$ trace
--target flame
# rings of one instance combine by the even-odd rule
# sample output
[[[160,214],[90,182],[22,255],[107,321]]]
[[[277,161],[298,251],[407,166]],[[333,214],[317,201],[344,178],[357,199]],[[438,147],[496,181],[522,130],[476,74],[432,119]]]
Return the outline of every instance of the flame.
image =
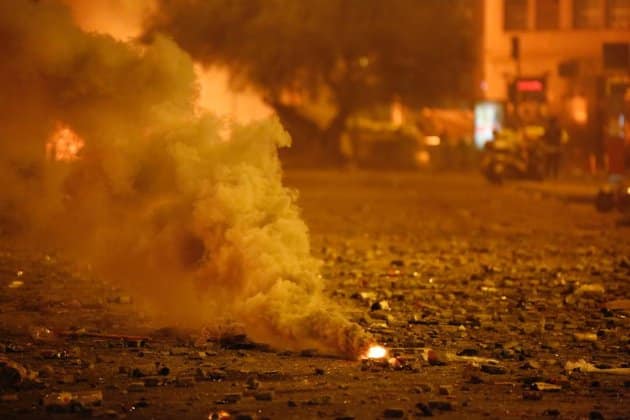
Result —
[[[220,420],[227,419],[231,418],[231,417],[230,413],[224,410],[221,410],[215,413],[211,413],[208,417],[209,420]]]
[[[61,0],[69,7],[76,22],[85,31],[107,34],[122,42],[131,41],[143,33],[143,20],[158,8],[158,2],[154,0]],[[266,105],[260,95],[251,89],[236,91],[231,88],[229,80],[230,75],[227,69],[219,68],[208,68],[196,62],[195,73],[200,86],[199,96],[196,103],[197,113],[210,112],[222,118],[239,123],[246,123],[267,118],[273,114],[273,110]]]
[[[234,91],[230,86],[229,81],[230,75],[227,69],[214,67],[210,68],[196,63],[194,69],[200,88],[199,96],[197,100],[196,107],[198,112],[210,112],[220,117],[239,123],[246,123],[263,119],[268,117],[272,114],[272,110],[265,105],[261,97],[252,90]]]
[[[425,139],[425,144],[428,146],[439,146],[441,142],[441,138],[438,136],[433,135],[431,136],[426,136]]]
[[[142,23],[145,16],[153,12],[157,7],[157,2],[153,0],[62,0],[70,9],[74,19],[77,23],[84,31],[106,33],[121,41],[125,41],[135,38],[142,34]]]
[[[66,126],[62,125],[58,125],[58,127],[49,139],[46,145],[46,149],[47,157],[54,160],[63,161],[70,161],[78,158],[78,154],[84,145],[84,142],[73,130]]]
[[[386,348],[380,345],[371,345],[370,347],[362,358],[365,359],[380,359],[385,358],[388,354],[388,352]]]
[[[569,106],[572,118],[574,122],[580,125],[585,125],[588,121],[588,102],[586,98],[582,96],[574,96],[569,102]]]
[[[82,138],[77,135],[74,131],[65,125],[59,124],[56,130],[51,136],[46,144],[46,155],[48,159],[59,161],[72,161],[78,159],[79,153],[85,144]]]
[[[391,123],[396,127],[401,127],[404,123],[404,113],[402,103],[397,99],[395,99],[391,106]]]

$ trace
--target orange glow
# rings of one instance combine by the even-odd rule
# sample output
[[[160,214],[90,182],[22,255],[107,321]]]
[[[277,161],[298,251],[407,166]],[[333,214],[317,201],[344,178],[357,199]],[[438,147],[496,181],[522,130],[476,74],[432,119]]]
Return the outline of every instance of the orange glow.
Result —
[[[132,40],[142,34],[142,20],[155,9],[157,5],[155,0],[62,0],[68,5],[77,24],[85,31],[102,33],[107,34],[121,41]],[[226,70],[213,68],[208,69],[196,62],[195,67],[195,73],[199,82],[200,90],[196,106],[198,112],[211,112],[219,117],[240,123],[245,123],[269,117],[273,112],[254,91],[246,90],[236,92],[229,87],[229,75]]]
[[[235,92],[229,88],[229,75],[227,71],[219,68],[206,68],[196,63],[195,71],[200,87],[199,97],[197,103],[197,110],[201,112],[210,112],[220,117],[225,118],[240,123],[247,123],[255,120],[259,120],[270,116],[272,112],[270,108],[266,106],[258,95],[250,91]]]
[[[574,96],[570,101],[569,105],[571,116],[575,123],[582,125],[586,124],[588,121],[588,104],[586,99],[582,96]]]
[[[387,357],[388,353],[387,349],[385,347],[378,345],[372,345],[367,351],[363,357],[362,355],[362,359],[381,359]]]
[[[396,127],[399,127],[403,125],[404,121],[404,114],[403,107],[400,101],[396,100],[392,103],[391,108],[391,120],[392,124]]]
[[[429,146],[439,146],[441,142],[441,140],[439,136],[426,136],[425,139],[425,144]]]
[[[85,143],[82,138],[77,135],[74,131],[65,125],[59,124],[56,130],[51,136],[46,144],[46,155],[48,159],[59,161],[72,161],[78,159],[80,151],[83,149]]]
[[[211,413],[208,417],[209,420],[216,420],[227,419],[231,418],[231,417],[230,413],[224,410],[221,410],[215,413]]]
[[[419,166],[425,166],[429,164],[431,159],[429,152],[425,150],[420,150],[416,152],[414,157],[416,162]]]
[[[90,0],[62,0],[68,5],[77,24],[85,31],[92,32],[106,33],[119,40],[124,41],[139,36],[142,32],[142,20],[156,7],[155,0],[102,0],[98,1]]]

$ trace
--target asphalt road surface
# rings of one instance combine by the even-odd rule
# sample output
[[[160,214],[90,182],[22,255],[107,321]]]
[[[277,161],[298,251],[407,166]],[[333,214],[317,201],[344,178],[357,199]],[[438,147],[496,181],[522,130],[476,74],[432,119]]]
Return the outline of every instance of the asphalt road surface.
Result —
[[[183,331],[160,330],[148,333],[149,341],[105,335],[132,331],[143,322],[125,293],[73,272],[72,264],[1,242],[0,267],[0,418],[23,418],[91,416],[114,418],[219,418],[219,412],[232,418],[309,419],[352,419],[437,417],[458,419],[471,418],[630,418],[630,229],[618,223],[619,215],[597,213],[591,206],[567,202],[505,185],[501,187],[488,186],[479,176],[348,172],[291,172],[285,175],[286,184],[299,190],[299,203],[312,235],[313,252],[322,259],[328,294],[356,321],[390,349],[390,358],[376,361],[346,361],[314,354],[267,350],[245,342],[208,343],[204,348],[195,347]],[[101,331],[105,334],[50,337],[46,328],[61,328],[70,321],[88,331]],[[74,400],[72,408],[63,401]]]

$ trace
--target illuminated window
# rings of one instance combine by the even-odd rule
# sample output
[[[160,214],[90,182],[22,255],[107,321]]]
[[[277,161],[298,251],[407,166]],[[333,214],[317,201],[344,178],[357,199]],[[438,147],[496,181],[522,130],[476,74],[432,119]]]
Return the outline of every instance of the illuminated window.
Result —
[[[573,0],[573,19],[575,28],[587,29],[592,28],[600,28],[604,26],[604,5],[603,0]]]
[[[527,29],[528,13],[527,0],[504,0],[504,28],[506,31],[515,30],[523,30]]]
[[[630,0],[608,0],[607,14],[607,18],[608,26],[612,28],[619,29],[630,29]]]
[[[559,26],[559,0],[536,0],[536,28],[542,30],[557,29]]]

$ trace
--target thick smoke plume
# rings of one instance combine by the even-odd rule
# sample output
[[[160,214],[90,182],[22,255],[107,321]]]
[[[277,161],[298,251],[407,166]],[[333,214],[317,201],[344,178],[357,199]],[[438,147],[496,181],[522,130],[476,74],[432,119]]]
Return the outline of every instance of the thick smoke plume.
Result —
[[[317,261],[310,255],[308,233],[294,202],[294,193],[283,187],[276,148],[290,144],[289,136],[275,120],[231,127],[229,140],[222,138],[222,122],[210,115],[196,115],[194,106],[198,90],[190,57],[169,40],[157,35],[149,45],[126,44],[104,35],[88,34],[77,27],[66,7],[55,1],[16,0],[0,2],[0,109],[0,218],[5,229],[9,227],[31,243],[59,249],[70,257],[90,261],[97,273],[129,289],[162,320],[200,327],[228,318],[243,324],[250,338],[286,348],[315,348],[351,357],[356,356],[370,341],[358,326],[348,322],[323,299]],[[83,142],[75,159],[56,160],[54,137],[61,132],[79,137]]]

